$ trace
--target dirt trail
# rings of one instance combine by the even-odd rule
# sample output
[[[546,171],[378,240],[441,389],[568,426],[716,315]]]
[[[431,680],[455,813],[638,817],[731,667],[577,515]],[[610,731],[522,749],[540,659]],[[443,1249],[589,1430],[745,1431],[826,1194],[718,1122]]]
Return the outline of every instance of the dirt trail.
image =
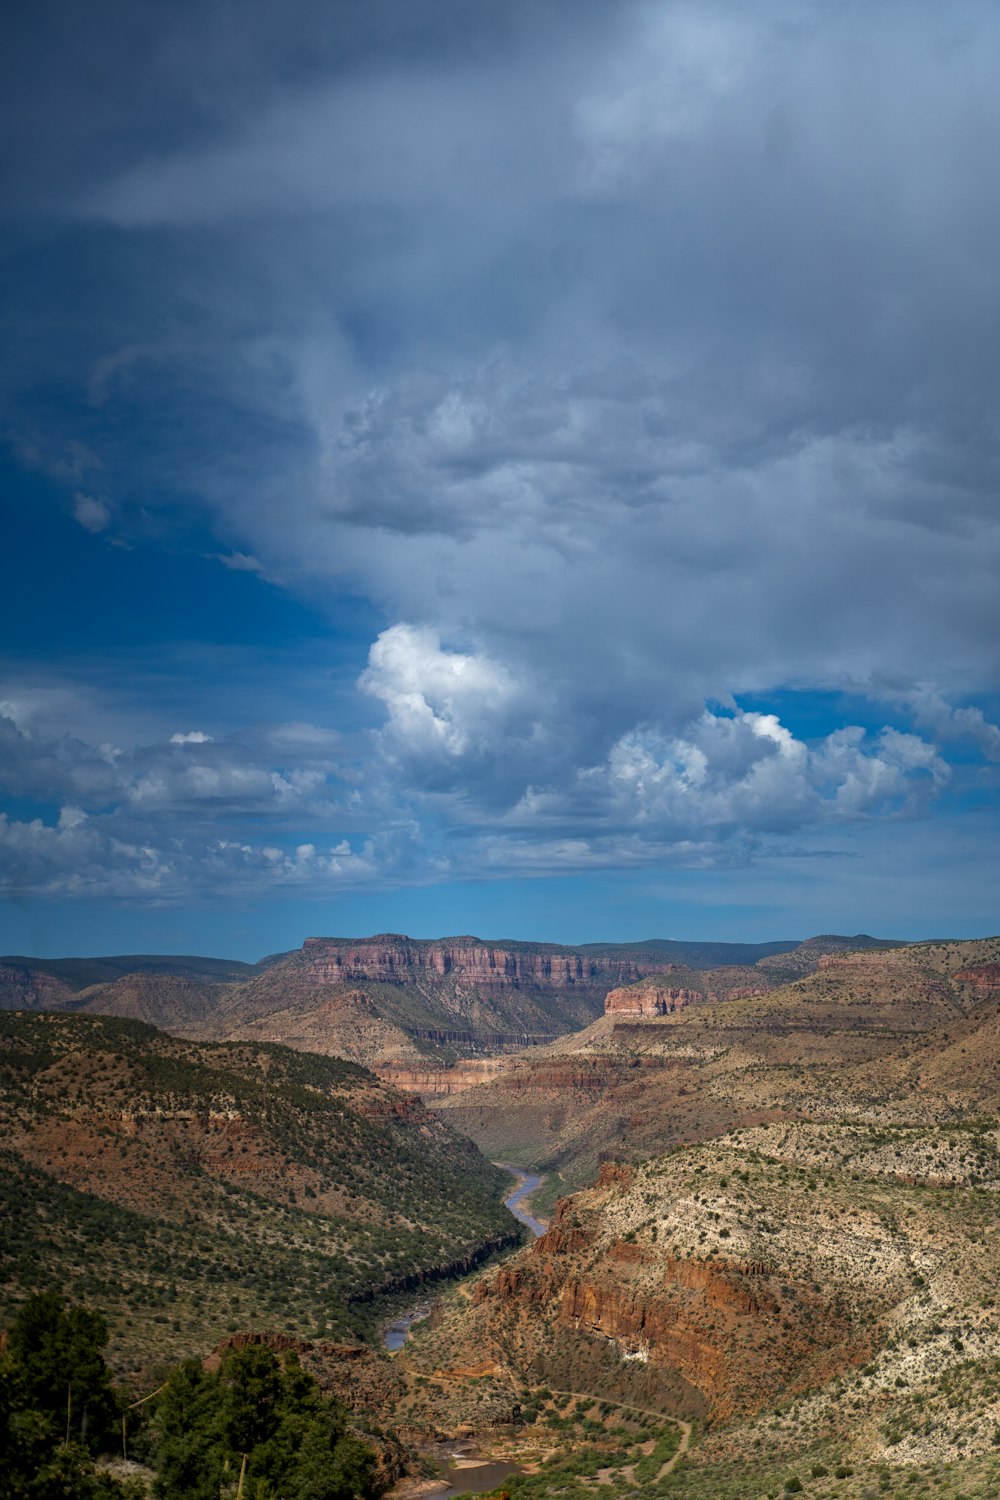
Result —
[[[689,1448],[693,1425],[680,1419],[675,1419],[676,1423],[681,1429],[682,1434],[680,1443],[677,1450],[666,1462],[661,1469],[657,1477],[657,1483],[671,1472]]]
[[[670,1473],[689,1450],[693,1427],[691,1423],[677,1417],[667,1417],[662,1413],[639,1407],[631,1403],[621,1402],[583,1392],[554,1390],[553,1395],[567,1395],[582,1400],[589,1400],[654,1418],[662,1424],[670,1423],[681,1430],[681,1440],[677,1449],[661,1467],[654,1482],[657,1483]],[[609,1484],[613,1482],[610,1469],[599,1471],[599,1482]],[[635,1483],[632,1464],[621,1471],[629,1481]]]
[[[619,1401],[609,1397],[591,1393],[550,1388],[553,1395],[563,1395],[608,1405],[619,1409],[637,1412],[642,1415],[650,1416],[662,1424],[671,1423],[686,1430],[690,1437],[691,1425],[679,1418],[670,1416],[662,1412],[639,1407],[633,1403]]]

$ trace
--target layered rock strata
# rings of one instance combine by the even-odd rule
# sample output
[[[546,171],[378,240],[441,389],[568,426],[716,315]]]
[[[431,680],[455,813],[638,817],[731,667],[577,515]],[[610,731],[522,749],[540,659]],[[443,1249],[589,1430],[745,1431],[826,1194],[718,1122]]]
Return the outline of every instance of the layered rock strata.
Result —
[[[308,982],[320,985],[369,981],[413,984],[423,973],[442,977],[452,975],[478,987],[497,989],[540,986],[557,989],[587,988],[606,979],[628,983],[652,973],[671,972],[677,965],[644,956],[641,961],[626,955],[589,955],[545,946],[509,948],[483,943],[474,938],[460,938],[437,942],[419,942],[397,934],[385,934],[361,941],[315,937],[304,940],[303,953],[308,958]]]

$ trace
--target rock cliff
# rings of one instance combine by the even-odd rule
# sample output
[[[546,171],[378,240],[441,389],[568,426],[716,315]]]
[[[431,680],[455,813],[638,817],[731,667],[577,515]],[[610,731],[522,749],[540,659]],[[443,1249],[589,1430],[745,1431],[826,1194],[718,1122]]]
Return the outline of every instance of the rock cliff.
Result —
[[[780,1124],[748,1131],[632,1167],[606,1163],[594,1187],[559,1202],[547,1233],[479,1283],[465,1318],[474,1347],[526,1376],[568,1389],[578,1388],[584,1370],[589,1393],[627,1399],[682,1416],[709,1415],[715,1423],[762,1410],[865,1366],[881,1346],[885,1367],[878,1383],[883,1390],[897,1390],[917,1365],[913,1350],[927,1345],[930,1362],[994,1348],[991,1320],[979,1311],[967,1320],[971,1342],[950,1344],[940,1309],[958,1297],[970,1308],[996,1282],[992,1246],[982,1237],[983,1207],[973,1188],[957,1186],[982,1158],[976,1129],[900,1133],[890,1150],[878,1128]],[[913,1164],[949,1152],[956,1189],[946,1201],[909,1182]]]
[[[394,1063],[387,1063],[373,1070],[382,1080],[405,1092],[413,1092],[425,1097],[438,1097],[447,1096],[494,1079],[513,1067],[513,1058],[501,1056],[500,1057],[465,1059],[443,1068],[416,1068]]]
[[[684,988],[669,988],[659,984],[643,983],[610,991],[605,1000],[605,1013],[609,1015],[635,1016],[648,1018],[671,1014],[689,1004],[704,1000],[701,991]]]
[[[306,939],[303,946],[309,982],[320,985],[369,981],[403,984],[416,983],[424,974],[453,977],[478,987],[492,990],[516,988],[573,989],[598,989],[604,980],[629,983],[651,973],[669,972],[678,966],[650,955],[586,954],[549,945],[495,946],[470,937],[421,942],[402,935],[384,934],[360,941],[315,937]]]

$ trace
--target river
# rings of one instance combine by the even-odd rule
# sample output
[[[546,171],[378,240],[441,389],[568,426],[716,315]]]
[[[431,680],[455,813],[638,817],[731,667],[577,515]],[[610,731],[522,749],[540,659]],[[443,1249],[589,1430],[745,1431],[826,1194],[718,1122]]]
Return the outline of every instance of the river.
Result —
[[[439,1456],[444,1472],[436,1488],[422,1489],[423,1500],[447,1500],[462,1492],[482,1493],[495,1488],[508,1476],[525,1472],[520,1465],[508,1461],[483,1458],[471,1445],[463,1444],[448,1450],[442,1449]],[[547,1226],[521,1205],[544,1182],[544,1176],[509,1163],[496,1163],[517,1179],[503,1201],[516,1219],[530,1229],[535,1238],[544,1234]],[[383,1343],[388,1352],[397,1352],[403,1348],[412,1326],[426,1318],[431,1310],[431,1304],[423,1303],[395,1319],[383,1329]]]
[[[412,1326],[429,1316],[431,1309],[431,1304],[423,1304],[396,1318],[383,1328],[383,1345],[390,1352],[394,1353],[403,1348]]]
[[[531,1173],[525,1169],[515,1165],[506,1163],[496,1163],[504,1170],[515,1176],[518,1180],[513,1189],[504,1198],[505,1204],[518,1220],[529,1228],[537,1238],[546,1232],[546,1225],[521,1206],[523,1200],[528,1199],[544,1180],[544,1175]]]
[[[536,1237],[542,1236],[547,1226],[530,1213],[522,1204],[544,1181],[544,1174],[536,1174],[513,1164],[496,1163],[517,1179],[514,1186],[504,1198],[505,1204],[517,1220],[529,1228]],[[423,1303],[396,1318],[383,1329],[383,1345],[390,1352],[395,1353],[403,1348],[412,1326],[429,1316],[432,1306],[428,1303]]]
[[[422,1500],[449,1500],[457,1494],[468,1492],[479,1494],[497,1488],[506,1477],[525,1473],[523,1466],[509,1461],[483,1457],[471,1444],[463,1444],[455,1448],[438,1450],[443,1471],[437,1485],[423,1490]]]

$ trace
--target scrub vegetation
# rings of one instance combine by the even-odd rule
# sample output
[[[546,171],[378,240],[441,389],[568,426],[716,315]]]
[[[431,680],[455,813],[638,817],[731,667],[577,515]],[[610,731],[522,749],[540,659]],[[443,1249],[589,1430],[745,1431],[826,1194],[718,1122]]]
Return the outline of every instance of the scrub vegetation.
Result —
[[[386,1309],[413,1288],[465,1271],[520,1235],[500,1201],[508,1177],[424,1109],[353,1064],[267,1045],[211,1045],[177,1041],[139,1023],[103,1017],[0,1013],[0,1206],[5,1228],[0,1247],[0,1320],[10,1320],[27,1294],[58,1288],[100,1310],[110,1323],[112,1361],[118,1369],[203,1351],[237,1328],[269,1327],[300,1336],[371,1338]]]

